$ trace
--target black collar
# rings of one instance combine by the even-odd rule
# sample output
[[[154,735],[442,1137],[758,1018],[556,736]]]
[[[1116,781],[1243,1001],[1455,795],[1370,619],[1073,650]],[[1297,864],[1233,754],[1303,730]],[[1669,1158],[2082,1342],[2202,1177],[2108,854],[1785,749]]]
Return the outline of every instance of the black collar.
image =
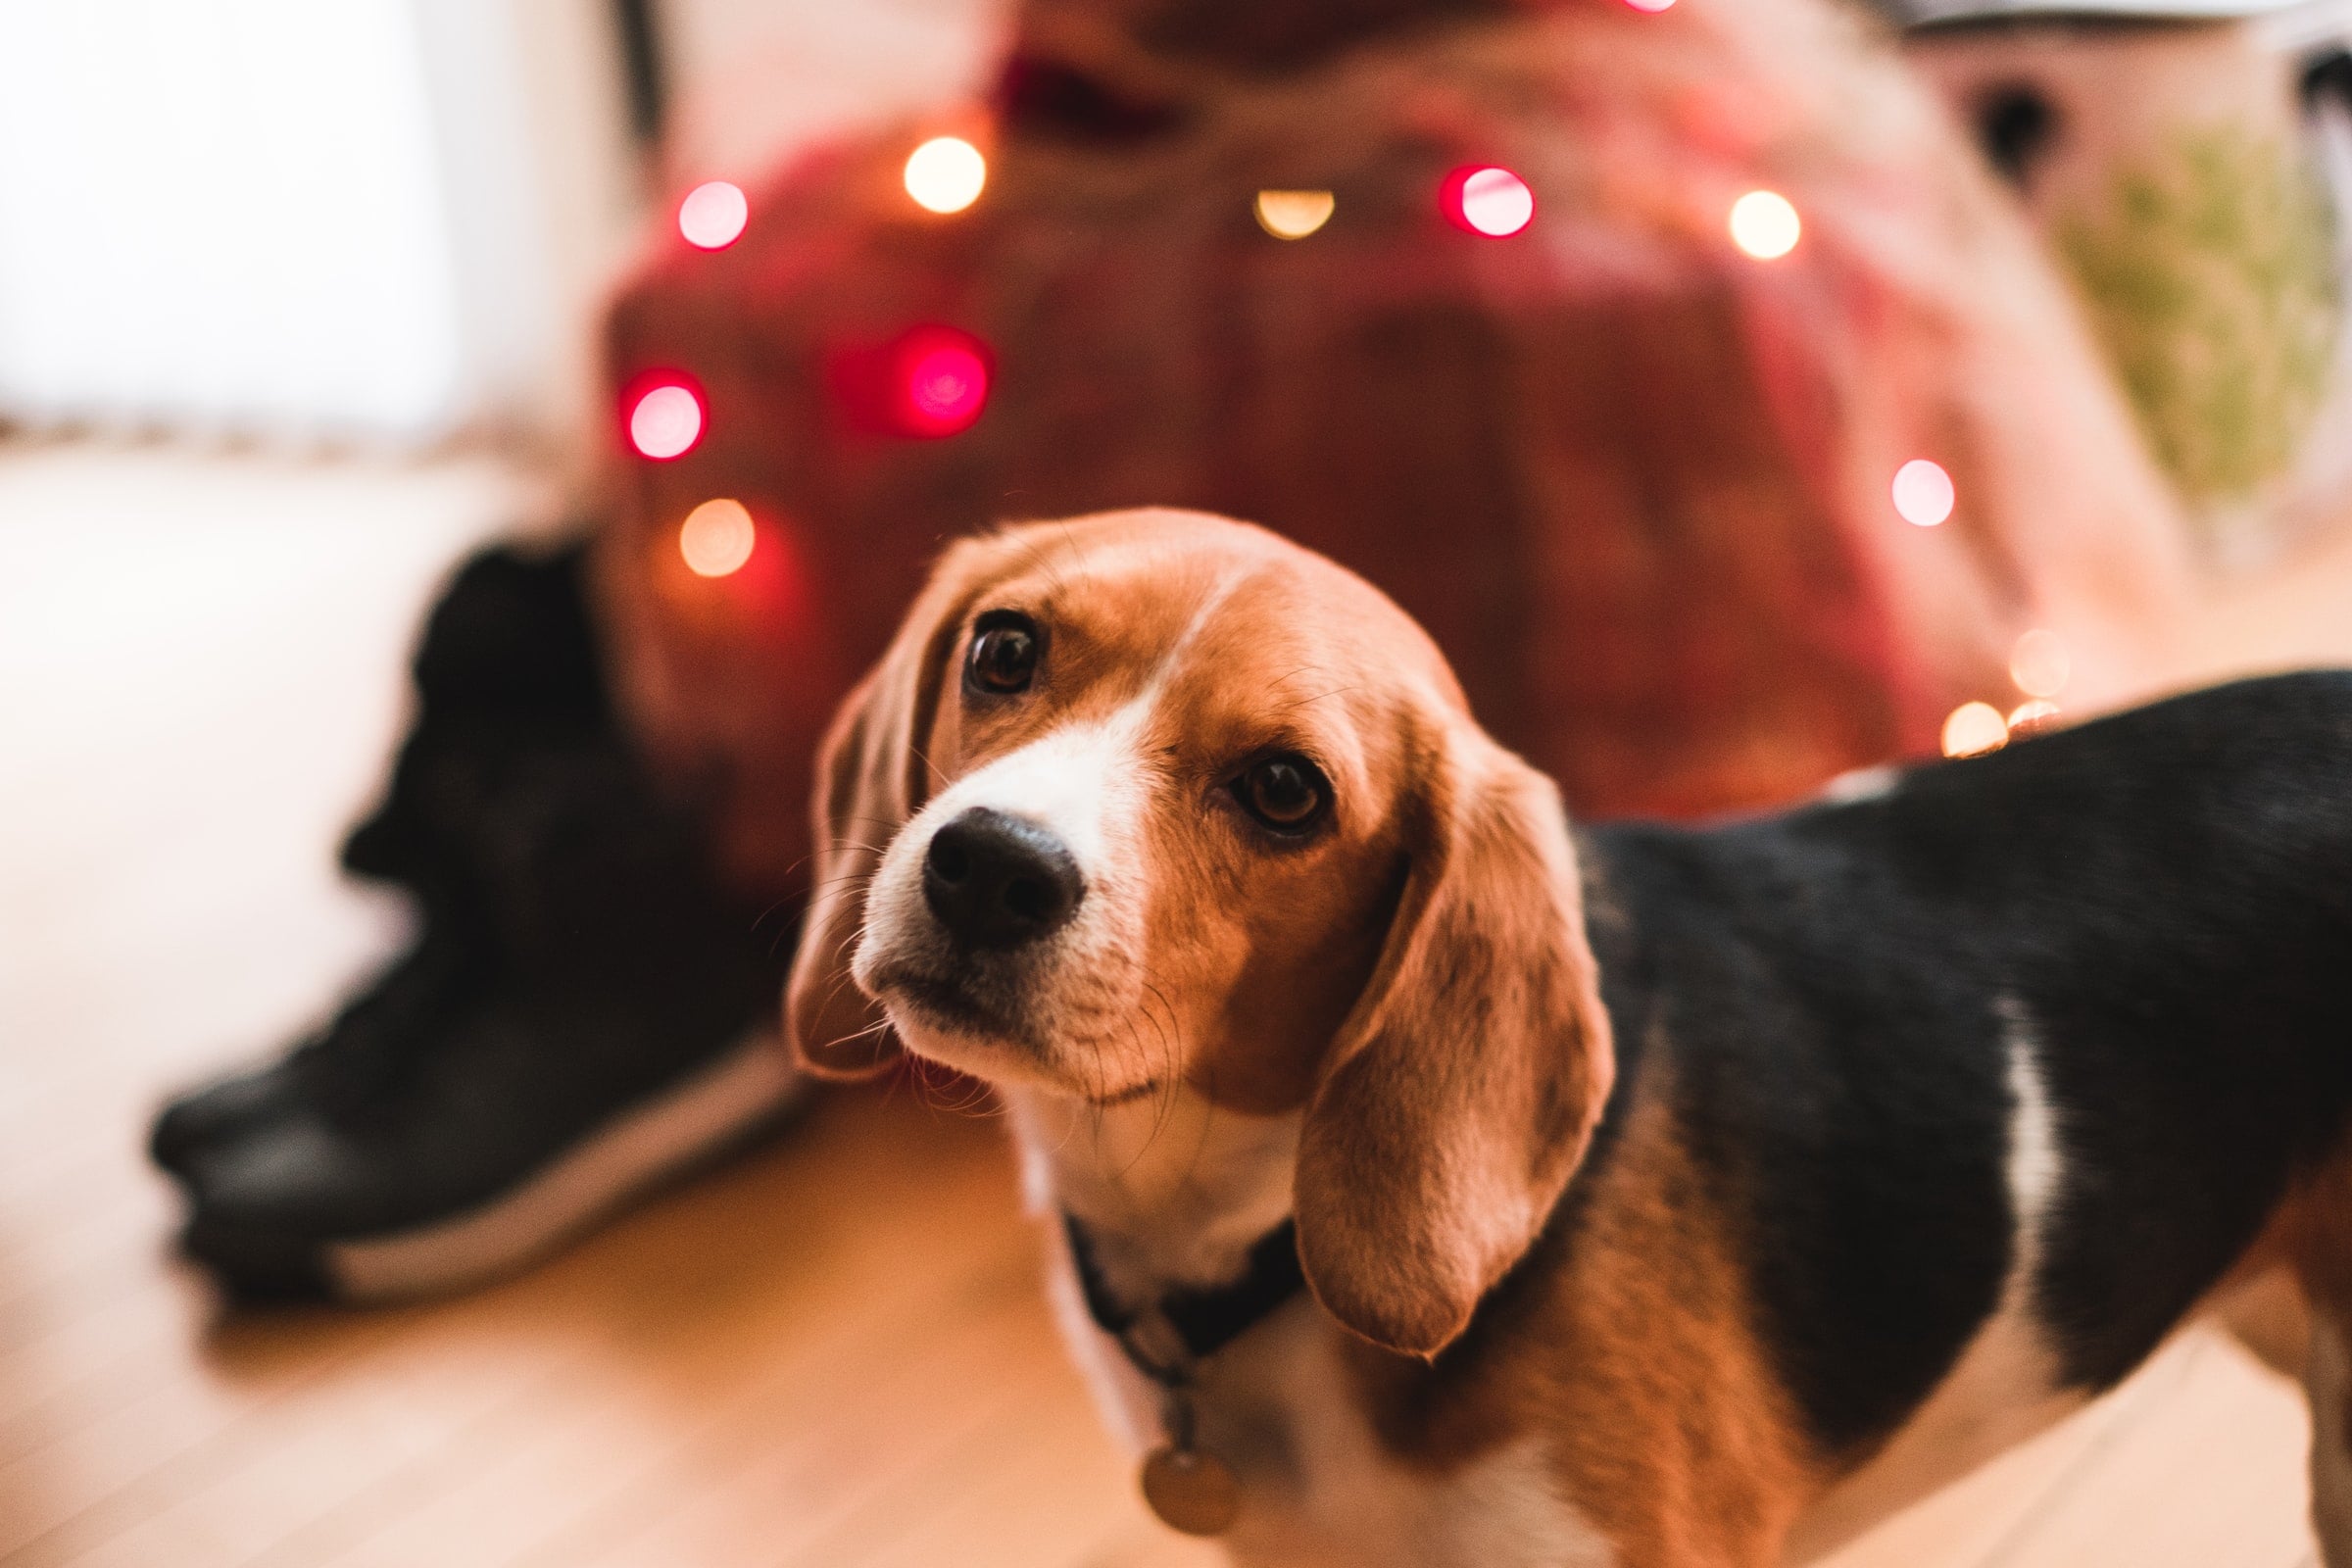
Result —
[[[1252,1245],[1245,1271],[1232,1285],[1208,1290],[1179,1290],[1138,1308],[1119,1302],[1102,1276],[1093,1240],[1079,1220],[1065,1212],[1064,1223],[1072,1257],[1091,1318],[1103,1333],[1117,1340],[1125,1355],[1149,1378],[1172,1389],[1189,1381],[1192,1363],[1206,1358],[1271,1315],[1305,1285],[1293,1222],[1288,1220]]]

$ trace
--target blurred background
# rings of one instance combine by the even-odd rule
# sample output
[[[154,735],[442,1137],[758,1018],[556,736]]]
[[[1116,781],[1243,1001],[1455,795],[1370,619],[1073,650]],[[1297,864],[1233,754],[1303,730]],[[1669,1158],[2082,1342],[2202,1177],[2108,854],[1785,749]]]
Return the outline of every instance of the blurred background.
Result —
[[[491,438],[576,462],[590,422],[592,318],[651,202],[680,181],[765,169],[811,136],[975,88],[988,61],[990,7],[952,0],[901,0],[839,10],[750,0],[685,0],[663,5],[352,3],[9,6],[5,56],[5,220],[0,235],[0,417],[22,433],[206,437],[298,450],[353,449],[400,453]]]
[[[1516,35],[1511,7],[1336,7],[1289,33],[1225,7],[993,0],[0,0],[0,1565],[1206,1563],[1148,1520],[1054,1339],[1000,1132],[953,1090],[901,1083],[813,1102],[765,1079],[538,1231],[411,1289],[366,1290],[372,1250],[520,1195],[637,1109],[706,1104],[791,949],[808,748],[941,539],[1003,516],[1168,500],[1253,514],[1372,572],[1439,631],[1491,719],[1594,812],[1700,812],[1796,796],[1848,765],[1959,751],[2220,673],[2352,657],[2352,416],[2339,314],[2352,158],[2352,6],[1861,8],[1776,0],[1747,30],[1689,19],[1713,0],[1571,0],[1563,33]],[[2300,1398],[2233,1344],[2193,1334],[2083,1416],[1838,1555],[1839,1566],[2305,1563]],[[597,1053],[531,1012],[488,1080],[441,1048],[492,1009],[703,921],[743,947],[738,1011],[694,1022],[695,1054],[645,1063],[679,1012]],[[157,1108],[191,1083],[309,1038],[337,1068],[322,1125],[375,1161],[322,1199],[311,1184],[350,1149],[141,1159]],[[552,576],[587,641],[591,716],[550,728],[545,694],[466,706],[536,657],[467,631],[498,571]],[[671,846],[626,858],[662,931],[545,911],[587,837]],[[432,1140],[487,1093],[535,1139],[436,1197],[416,1172],[474,1167]],[[1626,80],[1625,101],[1508,110],[1516,72]],[[378,1026],[445,928],[494,957],[426,975],[429,1023]],[[981,161],[988,194],[924,187],[907,159],[943,135]],[[1491,166],[1532,196],[1496,218],[1442,179]],[[693,394],[675,452],[645,398],[674,385]],[[871,362],[914,400],[874,415],[854,383]],[[336,847],[356,820],[426,842],[399,853]],[[619,1222],[517,1275],[624,1197]],[[476,662],[436,687],[433,635]],[[1671,96],[1690,61],[1723,98]],[[1668,45],[1607,30],[1659,18]]]

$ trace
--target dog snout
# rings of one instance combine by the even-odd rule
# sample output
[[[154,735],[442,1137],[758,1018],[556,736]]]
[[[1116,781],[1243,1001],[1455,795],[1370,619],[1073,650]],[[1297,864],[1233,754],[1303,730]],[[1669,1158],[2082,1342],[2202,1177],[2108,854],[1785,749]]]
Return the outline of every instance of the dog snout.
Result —
[[[1086,882],[1071,853],[1057,837],[1041,825],[996,809],[974,807],[937,829],[924,856],[923,892],[931,910],[956,944],[972,949],[1004,950],[1037,941],[1069,921],[1085,894]]]

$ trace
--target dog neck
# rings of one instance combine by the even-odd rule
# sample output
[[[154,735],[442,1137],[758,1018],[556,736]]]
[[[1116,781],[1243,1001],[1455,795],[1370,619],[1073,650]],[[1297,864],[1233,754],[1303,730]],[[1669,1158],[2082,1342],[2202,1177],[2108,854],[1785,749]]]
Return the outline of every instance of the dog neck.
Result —
[[[1034,1210],[1074,1216],[1093,1238],[1103,1281],[1125,1300],[1147,1300],[1179,1288],[1210,1289],[1230,1283],[1245,1273],[1251,1248],[1290,1216],[1300,1116],[1249,1116],[1216,1105],[1188,1088],[1131,1103],[1107,1106],[1026,1088],[1003,1089],[1022,1148],[1026,1195]]]

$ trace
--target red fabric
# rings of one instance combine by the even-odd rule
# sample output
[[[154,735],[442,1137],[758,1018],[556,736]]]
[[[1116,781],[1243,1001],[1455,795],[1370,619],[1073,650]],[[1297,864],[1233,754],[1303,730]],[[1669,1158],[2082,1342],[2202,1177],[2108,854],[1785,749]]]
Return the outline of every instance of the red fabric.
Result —
[[[880,649],[943,539],[999,521],[1147,503],[1206,507],[1272,525],[1364,572],[1425,623],[1452,658],[1484,722],[1560,779],[1580,813],[1687,813],[1781,801],[1848,766],[1934,750],[1944,713],[1972,697],[2012,706],[2006,652],[2028,625],[2057,627],[2076,652],[2075,702],[2117,683],[2188,590],[2178,521],[2059,284],[1991,179],[1890,55],[1826,3],[1763,0],[1643,14],[1611,0],[1366,47],[1298,76],[1204,91],[1162,132],[1102,145],[1002,136],[979,204],[944,219],[918,210],[900,187],[900,165],[930,126],[906,126],[824,151],[754,189],[747,236],[717,254],[659,234],[611,313],[607,357],[613,390],[653,369],[690,372],[708,399],[702,443],[675,463],[614,457],[616,511],[600,574],[626,702],[669,767],[721,793],[731,861],[748,881],[781,887],[805,851],[807,768],[832,706]],[[891,345],[925,324],[953,326],[989,346],[993,385],[977,422],[944,439],[911,435],[886,412]],[[1466,234],[1438,211],[1446,173],[1470,161],[1513,168],[1537,192],[1535,223],[1507,240]],[[733,578],[694,578],[675,542],[686,513],[716,495],[744,501],[760,527],[753,562]],[[1807,224],[1793,255],[1758,263],[1728,241],[1730,203],[1759,185],[1788,194]],[[1937,529],[1899,520],[1887,493],[1896,467],[1927,455],[1953,472],[1961,507]],[[1285,243],[1253,223],[1259,188],[1330,188],[1338,209],[1321,232]]]

